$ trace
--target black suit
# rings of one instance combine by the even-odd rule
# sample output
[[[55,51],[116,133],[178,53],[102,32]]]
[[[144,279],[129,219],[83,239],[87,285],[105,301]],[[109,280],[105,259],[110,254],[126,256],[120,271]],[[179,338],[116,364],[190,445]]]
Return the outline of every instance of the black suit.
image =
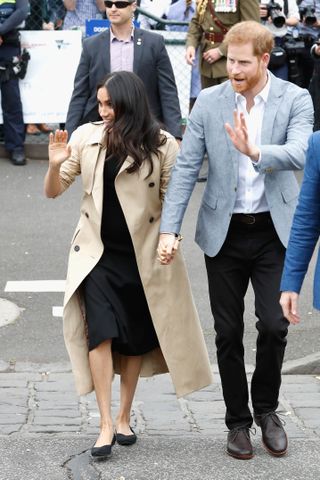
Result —
[[[151,108],[156,117],[173,136],[181,139],[181,115],[176,85],[172,68],[165,46],[163,37],[155,33],[139,29],[134,29],[134,55],[133,70],[141,79],[145,86]],[[110,71],[110,29],[84,40],[82,52],[74,83],[74,88],[67,115],[66,128],[70,134],[82,123],[97,120],[97,110],[96,89],[97,85]]]

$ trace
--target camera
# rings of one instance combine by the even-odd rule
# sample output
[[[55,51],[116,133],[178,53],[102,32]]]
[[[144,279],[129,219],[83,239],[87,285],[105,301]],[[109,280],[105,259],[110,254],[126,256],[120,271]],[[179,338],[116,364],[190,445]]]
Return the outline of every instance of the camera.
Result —
[[[317,18],[315,14],[315,9],[316,8],[308,6],[310,7],[299,7],[300,18],[301,22],[303,22],[308,26],[312,26],[317,22]]]
[[[282,13],[282,9],[280,5],[273,0],[270,0],[268,4],[264,5],[267,11],[267,15],[266,17],[262,17],[262,20],[267,20],[268,17],[271,17],[272,22],[276,28],[281,28],[284,26],[285,22],[286,19],[284,14]]]
[[[303,70],[302,70],[298,60],[300,55],[304,53],[305,49],[305,40],[301,37],[294,38],[293,36],[287,35],[284,39],[283,47],[287,55],[288,63],[288,67],[289,81],[301,87],[303,86]]]

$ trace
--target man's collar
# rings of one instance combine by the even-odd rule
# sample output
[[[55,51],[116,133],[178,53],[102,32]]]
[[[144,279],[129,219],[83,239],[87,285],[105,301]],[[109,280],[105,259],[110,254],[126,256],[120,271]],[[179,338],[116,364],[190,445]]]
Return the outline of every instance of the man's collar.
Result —
[[[115,34],[114,34],[112,30],[112,26],[110,26],[110,41],[112,42],[114,39],[119,40]],[[132,41],[134,37],[134,26],[133,26],[131,31],[130,36],[129,36],[123,41]]]

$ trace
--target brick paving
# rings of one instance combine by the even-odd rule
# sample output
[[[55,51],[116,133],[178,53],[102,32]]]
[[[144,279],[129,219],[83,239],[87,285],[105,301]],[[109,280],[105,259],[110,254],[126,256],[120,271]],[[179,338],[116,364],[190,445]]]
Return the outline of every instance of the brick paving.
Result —
[[[99,416],[94,394],[78,397],[75,392],[73,380],[68,364],[62,365],[7,364],[0,361],[0,435],[47,434],[80,435],[96,435],[98,430]],[[225,410],[222,395],[219,375],[215,372],[215,383],[207,388],[177,400],[168,374],[140,380],[132,412],[132,424],[138,434],[178,436],[182,434],[192,436],[212,436],[218,438],[225,438],[226,432],[224,421]],[[320,435],[320,377],[315,375],[284,375],[281,391],[279,408],[286,423],[286,428],[289,438],[306,439],[318,439]],[[119,404],[119,386],[117,375],[114,381],[112,410],[115,415]],[[250,372],[248,378],[250,382]]]

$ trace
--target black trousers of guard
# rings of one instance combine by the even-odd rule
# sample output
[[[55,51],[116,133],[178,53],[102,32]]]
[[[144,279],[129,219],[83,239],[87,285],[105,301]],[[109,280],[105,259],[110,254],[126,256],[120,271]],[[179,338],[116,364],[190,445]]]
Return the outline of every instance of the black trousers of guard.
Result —
[[[25,128],[23,116],[22,104],[20,95],[19,82],[19,78],[10,78],[9,80],[5,81],[0,84],[1,94],[1,105],[3,113],[3,123],[4,143],[6,150],[10,152],[17,151],[22,151],[24,147],[25,135]],[[0,47],[0,63],[3,62],[11,61],[14,56],[20,55],[20,47],[13,45],[8,45],[2,44]]]
[[[244,329],[244,298],[250,281],[251,281],[255,297],[255,314],[257,318],[256,326],[258,333],[256,348],[256,364],[251,383],[251,399],[254,412],[257,416],[277,409],[281,380],[281,371],[289,322],[283,317],[279,301],[280,296],[279,287],[285,253],[285,249],[279,239],[269,213],[257,214],[261,221],[249,225],[238,222],[240,215],[233,215],[227,237],[219,253],[214,257],[205,256],[208,279],[210,300],[216,334],[217,357],[226,409],[225,423],[229,429],[240,427],[251,427],[253,420],[248,404],[249,399],[244,357],[243,335]]]

